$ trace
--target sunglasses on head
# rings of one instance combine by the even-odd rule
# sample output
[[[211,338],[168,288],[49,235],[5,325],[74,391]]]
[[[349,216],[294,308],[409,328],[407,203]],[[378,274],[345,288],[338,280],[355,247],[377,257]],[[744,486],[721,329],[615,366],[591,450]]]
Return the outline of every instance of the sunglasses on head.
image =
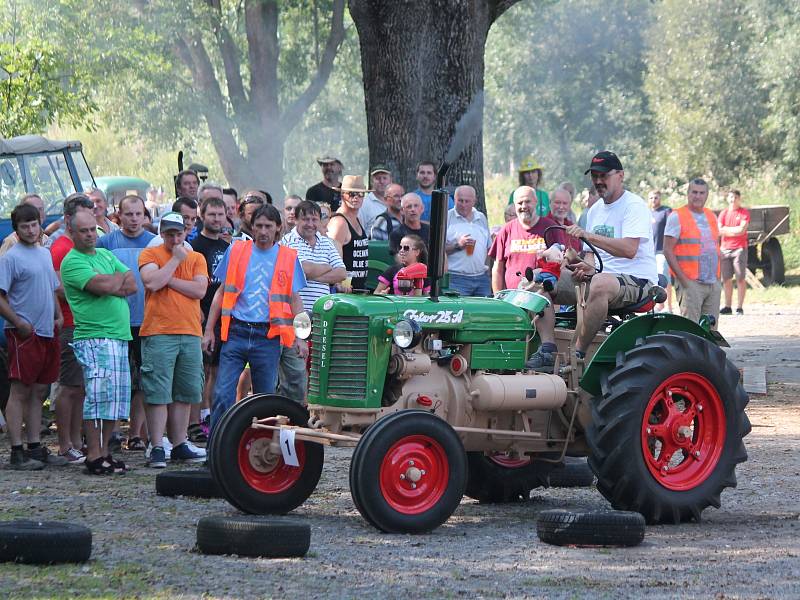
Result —
[[[256,203],[261,204],[265,204],[265,202],[262,197],[254,196],[248,196],[242,201],[242,205],[254,204]]]

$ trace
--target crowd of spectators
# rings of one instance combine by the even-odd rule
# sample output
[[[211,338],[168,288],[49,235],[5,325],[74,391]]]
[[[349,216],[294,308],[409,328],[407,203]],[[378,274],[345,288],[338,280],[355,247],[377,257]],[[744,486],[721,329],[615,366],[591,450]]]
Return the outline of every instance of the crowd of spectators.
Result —
[[[279,211],[268,192],[251,188],[242,192],[201,179],[190,169],[176,176],[176,200],[166,208],[153,197],[126,196],[112,208],[99,188],[70,195],[63,201],[63,217],[44,230],[44,202],[35,193],[23,197],[11,216],[13,231],[0,245],[0,314],[5,319],[11,392],[4,412],[11,444],[11,469],[32,470],[51,465],[84,464],[87,473],[101,475],[126,472],[127,466],[113,454],[123,447],[119,421],[128,420],[124,450],[145,453],[149,467],[163,469],[168,461],[204,462],[204,444],[225,410],[248,392],[281,394],[304,404],[306,396],[308,346],[293,333],[292,318],[332,291],[346,293],[367,288],[370,242],[385,244],[396,262],[377,278],[374,294],[424,294],[429,288],[426,273],[435,164],[422,160],[416,170],[417,188],[407,193],[384,164],[371,168],[368,183],[360,175],[344,175],[341,160],[328,156],[317,159],[323,178],[302,196],[287,195]],[[511,194],[502,226],[490,228],[486,214],[478,210],[476,189],[460,184],[448,198],[445,246],[450,288],[463,296],[484,296],[519,285],[527,267],[541,265],[543,251],[555,241],[580,253],[584,236],[604,252],[605,277],[595,277],[589,295],[604,315],[608,307],[637,301],[661,277],[673,281],[680,310],[688,318],[731,312],[732,276],[739,278],[738,313],[742,313],[748,215],[736,190],[729,195],[730,207],[717,218],[704,207],[709,188],[701,178],[690,182],[687,206],[674,211],[662,205],[657,189],[648,196],[649,203],[623,188],[624,170],[615,154],[604,152],[593,158],[587,210],[577,219],[573,209],[575,187],[565,181],[547,193],[543,188],[543,167],[530,156],[519,167],[519,186]],[[551,308],[536,321],[542,344],[528,366],[545,371],[554,358],[553,313]],[[59,451],[51,452],[40,440],[42,402],[49,396],[55,407]],[[560,291],[589,276],[579,268],[557,272]],[[720,312],[720,276],[725,279],[726,305]],[[590,327],[579,335],[579,348],[594,334]]]

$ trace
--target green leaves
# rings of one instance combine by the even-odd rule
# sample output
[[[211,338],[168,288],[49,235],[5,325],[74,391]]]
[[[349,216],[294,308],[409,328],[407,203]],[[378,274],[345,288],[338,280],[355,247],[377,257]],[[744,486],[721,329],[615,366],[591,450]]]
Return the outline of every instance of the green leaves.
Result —
[[[13,42],[0,42],[0,72],[3,76],[0,82],[0,137],[11,137],[24,134],[41,133],[51,124],[57,121],[76,126],[92,127],[98,107],[92,98],[81,89],[80,73],[75,71],[67,64],[54,46],[47,41],[23,39]]]

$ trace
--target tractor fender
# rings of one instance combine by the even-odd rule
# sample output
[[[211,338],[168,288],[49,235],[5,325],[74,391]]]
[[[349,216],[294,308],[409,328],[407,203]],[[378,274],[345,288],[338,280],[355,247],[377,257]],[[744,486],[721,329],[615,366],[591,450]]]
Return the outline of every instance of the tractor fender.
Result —
[[[618,353],[627,351],[636,345],[637,341],[651,335],[668,332],[683,332],[704,338],[722,347],[729,347],[728,343],[719,332],[704,327],[697,323],[679,315],[664,313],[652,314],[648,313],[627,320],[613,330],[599,347],[587,365],[580,381],[580,387],[593,396],[601,394],[601,376],[615,367]]]

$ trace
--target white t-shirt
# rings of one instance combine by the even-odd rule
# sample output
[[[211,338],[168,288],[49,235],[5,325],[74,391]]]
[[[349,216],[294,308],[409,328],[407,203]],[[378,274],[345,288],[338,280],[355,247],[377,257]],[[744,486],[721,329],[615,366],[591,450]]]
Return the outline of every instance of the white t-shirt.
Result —
[[[364,230],[368,235],[371,231],[375,218],[387,210],[385,203],[378,198],[372,191],[366,197],[360,209],[359,208],[358,218],[361,223]]]
[[[657,283],[657,271],[653,241],[650,209],[642,198],[626,190],[621,197],[611,204],[607,204],[602,200],[597,202],[588,210],[586,231],[610,238],[640,238],[640,243],[634,259],[613,256],[598,247],[598,252],[603,262],[605,272],[623,274],[648,280],[653,284]]]

